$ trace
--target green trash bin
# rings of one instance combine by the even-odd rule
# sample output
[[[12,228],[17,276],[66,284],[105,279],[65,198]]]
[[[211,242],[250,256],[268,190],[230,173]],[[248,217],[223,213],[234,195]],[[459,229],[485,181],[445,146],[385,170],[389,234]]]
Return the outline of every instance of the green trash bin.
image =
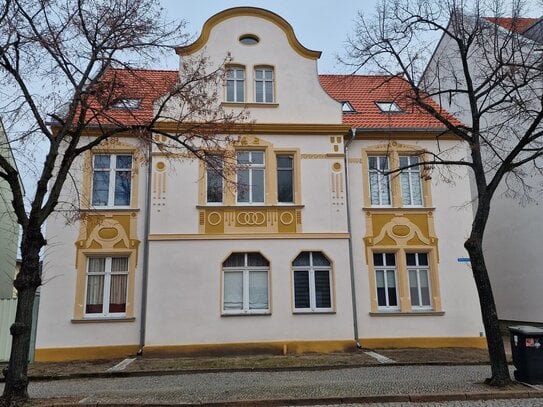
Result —
[[[543,384],[543,329],[531,326],[513,326],[509,327],[513,362],[516,368],[514,375],[516,380],[531,384]]]

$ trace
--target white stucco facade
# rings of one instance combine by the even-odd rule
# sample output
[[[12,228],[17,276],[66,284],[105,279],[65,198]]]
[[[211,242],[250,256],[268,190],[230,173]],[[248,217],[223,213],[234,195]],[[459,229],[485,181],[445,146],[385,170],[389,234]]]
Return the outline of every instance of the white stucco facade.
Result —
[[[358,131],[346,157],[345,143],[352,137],[348,127],[342,123],[341,103],[331,98],[322,88],[317,73],[317,53],[301,47],[285,20],[262,9],[241,8],[228,10],[209,19],[196,43],[178,51],[182,60],[202,52],[210,58],[210,69],[230,54],[229,66],[245,66],[245,101],[223,103],[224,109],[248,109],[255,126],[235,138],[229,147],[236,153],[257,152],[259,156],[258,171],[263,172],[262,201],[241,202],[239,185],[224,187],[217,202],[208,202],[210,180],[203,162],[184,152],[170,158],[154,148],[151,161],[135,158],[144,154],[129,137],[82,158],[75,176],[88,200],[84,218],[67,226],[59,214],[48,222],[48,243],[36,352],[38,360],[62,360],[146,352],[214,353],[219,348],[227,352],[246,351],[298,352],[353,350],[357,343],[370,347],[409,346],[483,346],[482,329],[474,284],[469,269],[456,258],[465,256],[462,244],[473,216],[465,205],[470,196],[469,184],[463,173],[455,184],[441,182],[439,176],[424,178],[424,204],[405,208],[396,192],[400,183],[392,179],[393,205],[377,208],[369,204],[368,156],[386,151],[389,143],[399,155],[438,148],[430,133],[411,131],[408,138],[396,133],[377,138]],[[126,301],[122,312],[98,316],[89,305],[89,259],[93,257],[128,257]],[[92,161],[97,154],[116,156],[134,154],[130,204],[120,208],[93,208],[88,202],[94,190]],[[241,287],[245,309],[228,306],[225,278],[231,254],[260,254],[260,271],[267,281],[259,308],[251,308],[253,284],[250,270]],[[397,257],[398,307],[384,310],[377,294],[372,253],[392,253]],[[430,303],[418,309],[410,298],[409,272],[404,261],[408,253],[423,253],[429,257],[428,273],[431,295]],[[254,68],[264,66],[273,70],[273,102],[256,103]],[[307,266],[309,306],[301,308],[300,292],[306,289],[293,276],[301,270],[294,262],[298,255],[309,252],[325,264]],[[279,195],[279,156],[291,160],[292,202],[281,202]],[[440,143],[458,157],[465,153],[458,141],[449,138]],[[249,34],[260,41],[254,45],[240,44],[239,37]],[[350,192],[350,226],[346,192]]]

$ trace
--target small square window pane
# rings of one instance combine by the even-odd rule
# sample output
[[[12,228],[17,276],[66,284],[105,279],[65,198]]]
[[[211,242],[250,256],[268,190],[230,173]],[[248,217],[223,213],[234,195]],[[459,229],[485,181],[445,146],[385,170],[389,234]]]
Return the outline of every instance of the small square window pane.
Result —
[[[114,273],[117,272],[128,272],[128,257],[112,257],[111,271]]]
[[[408,158],[406,157],[400,157],[400,167],[403,168],[409,165],[408,160]]]
[[[110,164],[111,156],[109,155],[95,155],[94,158],[94,168],[99,169],[108,169],[110,168]]]
[[[272,80],[273,78],[273,71],[271,70],[265,70],[265,79],[268,80]]]
[[[259,80],[262,80],[263,78],[263,70],[259,69],[258,68],[255,72],[255,78]]]
[[[383,260],[383,254],[381,253],[374,253],[373,256],[374,265],[377,266],[382,266],[384,265]]]
[[[414,253],[407,253],[406,256],[406,261],[408,266],[415,266],[416,264],[416,254]]]
[[[428,264],[428,254],[426,253],[419,253],[418,256],[419,261],[419,265],[423,266],[427,266]]]
[[[227,79],[234,78],[235,74],[234,70],[230,69],[228,69],[226,75]]]
[[[369,157],[368,159],[369,169],[377,169],[377,157]]]
[[[250,157],[249,152],[238,152],[237,155],[237,163],[240,164],[249,164],[250,162]]]
[[[251,153],[251,162],[254,164],[263,164],[264,162],[264,153],[261,151],[255,151]]]
[[[119,169],[131,169],[132,167],[132,156],[130,155],[120,155],[116,156],[116,168]]]
[[[244,69],[236,69],[235,74],[236,72],[236,79],[241,80],[243,80],[245,75],[243,74],[245,73]]]
[[[394,266],[395,264],[395,254],[393,253],[387,253],[385,254],[386,260],[386,265],[389,266]]]
[[[386,157],[379,157],[379,168],[384,171],[388,170],[388,158]]]
[[[288,155],[278,155],[277,158],[277,167],[281,169],[292,169],[293,167],[293,157]]]
[[[257,266],[255,267],[262,266],[269,266],[269,263],[267,259],[259,253],[248,253],[247,256],[248,260],[247,261],[247,265],[250,266]]]

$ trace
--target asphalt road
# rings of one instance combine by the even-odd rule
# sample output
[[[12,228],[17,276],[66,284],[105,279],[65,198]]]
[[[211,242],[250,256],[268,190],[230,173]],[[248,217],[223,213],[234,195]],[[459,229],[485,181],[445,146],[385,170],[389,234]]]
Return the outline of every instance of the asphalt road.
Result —
[[[313,371],[256,372],[181,374],[158,376],[114,378],[101,378],[35,382],[30,384],[29,391],[32,398],[67,397],[75,397],[89,403],[120,403],[135,402],[176,403],[244,400],[318,398],[395,394],[404,394],[485,392],[490,389],[481,383],[489,373],[489,366],[378,366],[369,367]],[[539,404],[518,404],[543,406],[543,401]],[[403,404],[383,404],[387,406],[395,406]],[[487,404],[470,404],[477,406]],[[464,406],[458,403],[453,406]],[[441,404],[426,404],[439,406]]]

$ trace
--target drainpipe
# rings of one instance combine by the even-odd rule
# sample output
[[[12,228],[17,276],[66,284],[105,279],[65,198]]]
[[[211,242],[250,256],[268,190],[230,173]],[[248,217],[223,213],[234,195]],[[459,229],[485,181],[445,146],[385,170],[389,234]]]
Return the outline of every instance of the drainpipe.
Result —
[[[349,147],[356,135],[356,128],[351,128],[351,138],[347,140],[344,146],[345,174],[346,181],[345,179],[346,186],[345,190],[346,200],[347,220],[348,232],[349,236],[348,240],[349,250],[350,276],[352,304],[354,338],[356,342],[356,346],[360,349],[358,327],[356,294],[355,281],[354,256],[353,255],[352,229],[351,218],[351,211],[349,189],[350,184],[348,158],[349,160]]]
[[[149,135],[150,139],[149,141],[147,163],[147,182],[145,198],[144,227],[143,255],[142,264],[142,282],[141,305],[140,328],[140,337],[138,355],[142,355],[145,344],[146,330],[147,305],[148,283],[149,259],[149,244],[150,222],[151,207],[152,181],[152,135]]]

